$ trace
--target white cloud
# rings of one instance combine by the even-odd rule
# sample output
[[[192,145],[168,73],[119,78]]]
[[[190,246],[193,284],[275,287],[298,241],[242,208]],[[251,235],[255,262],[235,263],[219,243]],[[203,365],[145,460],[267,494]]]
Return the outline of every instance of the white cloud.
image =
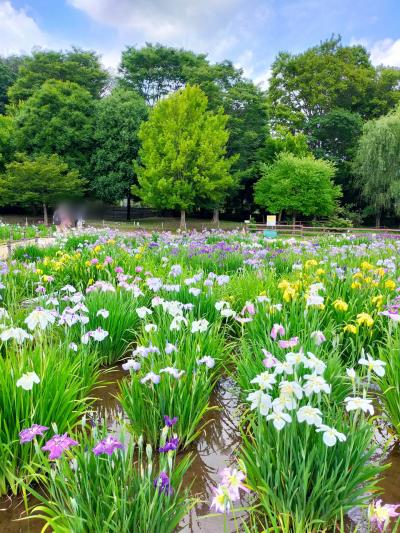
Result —
[[[0,0],[0,55],[4,55],[17,54],[23,52],[30,52],[33,47],[44,47],[49,46],[49,37],[42,31],[33,18],[28,15],[24,9],[20,9],[14,8],[9,0]]]
[[[240,54],[235,62],[235,67],[242,68],[244,73],[245,77],[249,78],[253,77],[254,73],[254,52],[250,49],[246,49]]]
[[[160,42],[166,45],[185,48],[200,53],[209,52],[209,56],[212,61],[219,61],[229,57],[235,57],[237,48],[243,48],[246,29],[242,26],[241,19],[247,14],[246,23],[252,25],[254,21],[248,15],[249,6],[246,0],[67,0],[70,5],[80,10],[96,22],[114,29],[117,33],[114,43],[113,50],[121,49],[128,43],[141,46],[146,42]]]
[[[388,38],[376,42],[370,47],[371,60],[374,65],[380,65],[400,67],[400,39],[395,40]]]
[[[71,5],[84,12],[94,20],[102,24],[114,27],[121,31],[128,30],[137,30],[145,36],[149,36],[153,39],[166,40],[176,38],[181,38],[199,29],[213,24],[218,15],[233,13],[240,0],[179,0],[169,1],[157,0],[67,0]]]
[[[252,77],[254,83],[264,90],[268,89],[269,85],[269,82],[272,74],[272,70],[271,68],[267,68],[267,69]]]
[[[111,72],[116,73],[121,59],[121,48],[116,48],[114,49],[100,50],[99,53],[101,56],[101,62],[106,68],[111,69]]]
[[[265,62],[261,62],[255,57],[254,52],[250,49],[246,49],[240,54],[235,62],[235,67],[243,69],[244,76],[250,79],[263,90],[267,89],[269,84],[269,80],[272,74],[272,70]]]

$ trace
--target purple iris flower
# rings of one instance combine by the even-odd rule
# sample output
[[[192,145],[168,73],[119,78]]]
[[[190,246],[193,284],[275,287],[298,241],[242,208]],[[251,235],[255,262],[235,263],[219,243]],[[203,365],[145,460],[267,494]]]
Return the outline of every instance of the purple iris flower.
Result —
[[[93,449],[93,452],[95,455],[106,454],[111,456],[116,449],[123,449],[123,444],[113,437],[109,435],[104,439],[99,442]]]
[[[63,451],[69,449],[70,446],[78,445],[78,442],[72,439],[66,433],[62,435],[55,435],[48,441],[46,443],[42,448],[43,451],[49,451],[49,459],[57,459],[62,455]]]
[[[177,423],[178,419],[177,417],[173,417],[172,420],[168,415],[164,415],[164,419],[166,426],[171,427],[172,427]]]
[[[23,429],[19,434],[20,439],[20,443],[23,444],[32,441],[35,437],[36,436],[43,436],[43,433],[49,429],[48,427],[42,426],[37,424],[33,424],[30,428]]]
[[[164,446],[159,448],[159,452],[164,453],[171,451],[173,451],[177,449],[179,442],[179,438],[175,437],[172,438],[166,442]]]
[[[154,481],[154,486],[159,488],[159,491],[162,492],[166,493],[168,495],[172,494],[173,490],[171,486],[169,477],[165,471],[162,471],[158,477]]]

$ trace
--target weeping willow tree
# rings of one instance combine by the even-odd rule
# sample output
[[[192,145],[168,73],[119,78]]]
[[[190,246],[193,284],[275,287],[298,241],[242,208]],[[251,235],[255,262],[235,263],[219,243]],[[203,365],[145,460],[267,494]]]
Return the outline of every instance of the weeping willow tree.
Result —
[[[354,165],[354,169],[357,176],[357,183],[368,206],[375,215],[376,219],[376,227],[380,226],[383,212],[393,212],[400,216],[400,107],[393,112],[376,120],[368,122],[364,125],[363,133],[360,139]]]

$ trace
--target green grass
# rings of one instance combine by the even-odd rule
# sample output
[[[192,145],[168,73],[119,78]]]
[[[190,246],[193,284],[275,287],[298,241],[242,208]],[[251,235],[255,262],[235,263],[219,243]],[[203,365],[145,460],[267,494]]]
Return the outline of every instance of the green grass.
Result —
[[[104,226],[102,221],[94,220],[96,221],[90,220],[86,222],[86,226],[92,226],[97,228],[106,227],[128,232],[141,230],[176,231],[180,228],[180,219],[171,217],[153,217],[155,218],[150,218],[127,221],[105,221]],[[196,230],[201,231],[205,229],[220,229],[227,230],[242,229],[245,225],[240,222],[229,221],[221,220],[218,225],[214,223],[209,219],[189,219],[186,220],[186,225],[188,230]]]

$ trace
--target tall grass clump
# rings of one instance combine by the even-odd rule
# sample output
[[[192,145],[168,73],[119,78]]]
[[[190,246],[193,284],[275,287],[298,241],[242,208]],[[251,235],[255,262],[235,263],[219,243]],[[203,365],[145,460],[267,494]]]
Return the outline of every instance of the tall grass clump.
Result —
[[[125,354],[129,346],[138,334],[140,327],[140,319],[136,311],[140,307],[148,304],[150,297],[144,296],[133,298],[131,293],[118,287],[115,292],[92,292],[87,295],[85,302],[88,311],[89,321],[86,327],[87,330],[94,330],[99,326],[108,332],[108,336],[100,343],[96,344],[96,351],[103,364],[112,364],[120,360]],[[108,316],[103,316],[97,312],[104,310],[108,313]]]
[[[197,438],[201,430],[201,420],[209,408],[210,397],[223,365],[227,358],[227,346],[224,337],[219,331],[218,324],[209,325],[206,331],[193,333],[190,324],[181,327],[180,331],[172,330],[159,322],[157,331],[143,335],[138,338],[138,345],[133,352],[132,358],[123,365],[130,373],[129,377],[121,382],[119,400],[131,423],[133,432],[142,434],[149,443],[156,442],[160,429],[164,423],[164,417],[177,417],[177,430],[180,435],[180,446],[184,447]]]
[[[35,449],[30,445],[21,447],[19,443],[19,432],[36,424],[50,427],[52,423],[56,424],[62,433],[75,426],[88,407],[90,391],[96,382],[98,374],[95,357],[82,346],[77,353],[66,350],[63,345],[43,342],[32,345],[27,345],[15,351],[8,345],[6,357],[0,357],[0,496],[10,491],[15,494],[20,489],[20,481],[26,478],[28,465],[35,459]]]
[[[384,412],[395,432],[398,440],[400,437],[400,329],[397,325],[392,329],[389,325],[390,331],[387,336],[387,341],[379,347],[378,352],[379,359],[385,363],[385,374],[380,377],[376,377],[376,381],[379,386],[381,391],[380,395],[383,405]]]
[[[341,388],[340,380],[330,384],[325,373],[327,365],[312,354],[301,351],[288,353],[283,360],[271,359],[270,366],[251,380],[253,391],[248,394],[247,399],[250,403],[250,411],[244,423],[241,457],[245,465],[249,484],[257,495],[256,499],[257,511],[271,531],[284,531],[297,533],[323,531],[332,526],[351,508],[359,505],[365,507],[372,494],[377,493],[378,474],[385,468],[371,462],[376,448],[373,442],[373,427],[366,415],[373,414],[372,400],[367,398],[367,392],[353,371],[349,371],[349,375],[342,378],[344,390],[335,390]]]

